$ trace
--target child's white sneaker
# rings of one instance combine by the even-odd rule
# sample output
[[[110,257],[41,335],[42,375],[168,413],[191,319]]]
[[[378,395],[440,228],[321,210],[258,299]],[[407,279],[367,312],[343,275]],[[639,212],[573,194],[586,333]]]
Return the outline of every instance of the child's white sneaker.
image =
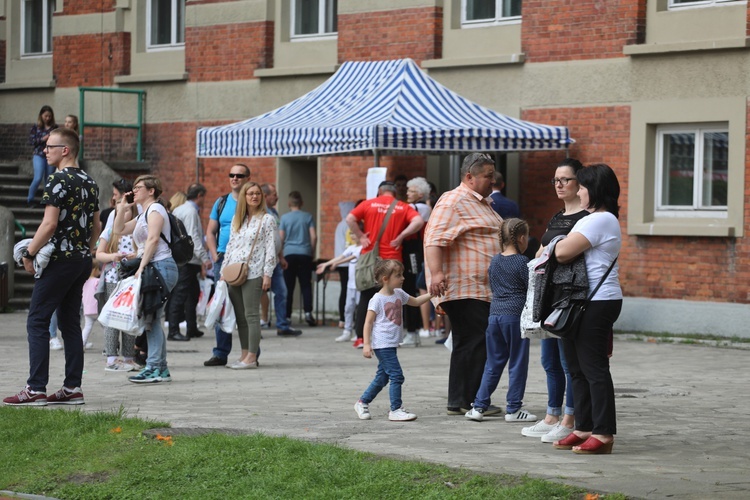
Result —
[[[354,408],[360,420],[370,420],[371,416],[369,410],[369,405],[360,400],[355,403]]]
[[[389,411],[389,421],[412,421],[417,419],[416,414],[408,412],[402,407],[394,411]]]
[[[484,413],[485,409],[477,407],[472,407],[472,409],[465,413],[465,418],[479,422],[481,422],[484,417]]]
[[[422,328],[420,329],[419,329],[418,333],[421,338],[429,338],[430,336],[430,330]]]
[[[50,339],[50,349],[53,350],[61,350],[63,349],[63,345],[59,338],[60,337],[54,337]]]
[[[527,411],[522,408],[513,413],[506,413],[505,418],[506,422],[534,422],[538,420],[536,415],[531,414]]]
[[[337,342],[346,342],[352,340],[352,332],[349,330],[344,330],[342,334],[334,340]]]

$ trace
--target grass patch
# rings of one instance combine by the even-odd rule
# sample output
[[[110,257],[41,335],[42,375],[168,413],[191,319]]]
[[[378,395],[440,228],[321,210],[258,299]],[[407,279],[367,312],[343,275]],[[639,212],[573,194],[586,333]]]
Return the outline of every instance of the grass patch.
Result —
[[[141,435],[144,430],[165,427],[164,423],[126,417],[125,412],[99,413],[31,408],[0,407],[0,442],[4,443],[0,489],[51,496],[62,499],[239,498],[439,498],[582,499],[585,491],[556,483],[525,477],[483,474],[419,462],[407,462],[344,449],[334,445],[316,444],[285,438],[274,438],[262,435],[230,436],[222,434],[154,439]],[[607,495],[607,498],[626,498],[621,495]]]

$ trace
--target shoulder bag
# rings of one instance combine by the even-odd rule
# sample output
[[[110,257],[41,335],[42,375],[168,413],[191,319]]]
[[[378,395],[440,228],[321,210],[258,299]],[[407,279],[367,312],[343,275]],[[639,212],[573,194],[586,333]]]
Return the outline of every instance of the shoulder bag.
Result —
[[[392,213],[398,201],[395,197],[389,207],[377,237],[373,248],[370,252],[363,254],[358,258],[355,269],[355,283],[358,291],[366,290],[378,286],[375,277],[375,266],[381,259],[379,255],[379,248],[380,240],[388,223]]]
[[[599,289],[610,273],[617,259],[617,256],[611,264],[605,274],[585,301],[570,301],[567,307],[554,309],[552,313],[545,319],[541,326],[546,331],[564,339],[572,339],[578,332],[581,320],[590,301]]]
[[[249,269],[249,262],[251,258],[260,233],[262,229],[262,220],[255,235],[254,240],[247,258],[244,262],[235,263],[222,267],[221,274],[225,282],[230,286],[238,287],[242,285],[247,281]]]

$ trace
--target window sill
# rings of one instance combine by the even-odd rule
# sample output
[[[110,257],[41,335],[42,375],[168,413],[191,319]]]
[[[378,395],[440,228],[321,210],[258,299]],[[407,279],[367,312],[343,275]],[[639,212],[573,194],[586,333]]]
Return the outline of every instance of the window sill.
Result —
[[[680,52],[735,49],[742,49],[750,47],[750,38],[733,38],[731,39],[686,42],[654,44],[626,45],[623,49],[623,55],[635,56]]]
[[[738,237],[743,235],[741,229],[723,219],[686,219],[681,221],[667,220],[669,221],[661,220],[650,223],[646,223],[628,222],[628,226],[627,230],[629,235],[654,236],[685,236],[708,237]]]
[[[279,68],[255,69],[254,76],[258,78],[268,78],[294,76],[313,75],[333,75],[339,67],[339,65],[326,65],[322,66],[295,67]]]
[[[0,91],[9,90],[17,90],[21,89],[25,90],[32,89],[50,89],[56,87],[56,82],[53,80],[43,80],[39,81],[19,82],[12,82],[0,83]]]
[[[515,53],[498,56],[454,59],[441,59],[425,60],[421,62],[421,67],[425,69],[452,68],[483,66],[489,66],[515,64],[523,64],[525,61],[525,53]]]
[[[188,73],[181,73],[153,74],[135,75],[129,75],[115,76],[114,82],[118,84],[143,83],[154,82],[186,81],[188,78]]]

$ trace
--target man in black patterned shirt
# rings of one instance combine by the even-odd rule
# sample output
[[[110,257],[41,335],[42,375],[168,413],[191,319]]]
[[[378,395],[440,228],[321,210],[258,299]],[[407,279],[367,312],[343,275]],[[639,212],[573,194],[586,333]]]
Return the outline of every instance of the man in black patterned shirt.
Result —
[[[44,218],[31,242],[23,253],[23,263],[26,270],[33,274],[36,255],[48,242],[55,246],[49,261],[34,286],[27,320],[30,372],[26,387],[17,394],[3,400],[6,405],[42,406],[49,404],[79,405],[84,403],[81,385],[84,361],[80,317],[83,285],[90,275],[92,268],[91,249],[95,247],[100,231],[98,195],[100,190],[94,180],[78,166],[79,139],[77,133],[62,127],[51,132],[45,148],[48,163],[57,168],[45,186],[42,202],[45,207]],[[65,377],[62,388],[52,395],[46,395],[46,388],[49,377],[49,325],[54,310],[58,310],[58,323],[65,346]]]

